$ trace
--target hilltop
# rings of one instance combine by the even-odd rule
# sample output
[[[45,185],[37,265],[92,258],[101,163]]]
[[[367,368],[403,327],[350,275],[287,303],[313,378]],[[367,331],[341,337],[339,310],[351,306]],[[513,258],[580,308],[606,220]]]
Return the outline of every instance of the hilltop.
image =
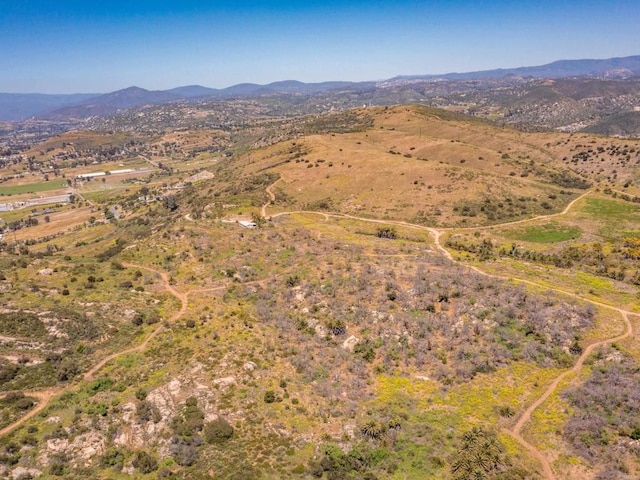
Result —
[[[234,172],[250,176],[263,172],[280,175],[277,190],[286,201],[284,206],[275,208],[337,211],[341,213],[404,221],[426,225],[461,226],[503,222],[557,211],[570,200],[591,186],[593,179],[604,180],[608,173],[605,169],[597,176],[571,170],[569,162],[558,161],[558,154],[571,150],[561,135],[527,134],[497,127],[489,123],[431,108],[398,106],[361,109],[350,112],[348,116],[337,114],[304,124],[304,134],[289,142],[249,153],[234,163]],[[620,171],[621,181],[628,175]]]

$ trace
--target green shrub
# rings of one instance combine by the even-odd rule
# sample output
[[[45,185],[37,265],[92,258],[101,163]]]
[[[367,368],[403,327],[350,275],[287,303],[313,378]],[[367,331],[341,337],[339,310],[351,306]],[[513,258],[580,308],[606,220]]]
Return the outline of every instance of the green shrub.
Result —
[[[397,235],[395,229],[391,227],[379,227],[376,232],[376,236],[379,238],[392,239],[396,239]]]
[[[112,467],[118,470],[122,469],[125,459],[124,453],[120,450],[115,448],[109,448],[105,453],[101,459],[102,466],[107,467]]]
[[[132,465],[142,473],[145,474],[150,473],[158,469],[158,465],[157,460],[150,454],[145,451],[138,451],[132,463]]]
[[[226,420],[222,418],[219,418],[206,424],[204,428],[204,436],[207,443],[214,444],[223,443],[232,438],[234,430],[230,423]]]

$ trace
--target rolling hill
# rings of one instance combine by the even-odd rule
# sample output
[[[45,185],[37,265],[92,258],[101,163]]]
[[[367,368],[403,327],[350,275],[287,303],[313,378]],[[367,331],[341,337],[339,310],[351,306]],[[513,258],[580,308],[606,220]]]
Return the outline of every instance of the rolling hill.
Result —
[[[6,477],[123,478],[339,479],[350,478],[465,480],[488,469],[504,479],[621,478],[640,473],[637,451],[637,343],[639,275],[637,181],[640,141],[579,133],[525,133],[450,111],[414,105],[362,108],[287,118],[247,109],[227,130],[198,122],[206,115],[192,105],[172,104],[171,124],[157,130],[70,132],[35,145],[5,167],[13,173],[0,187],[4,199],[28,199],[29,185],[42,186],[49,175],[67,179],[77,196],[72,203],[2,212],[2,218],[13,231],[0,244],[0,436],[0,474]],[[104,171],[114,172],[88,182],[77,175]],[[166,108],[146,112],[165,116]]]

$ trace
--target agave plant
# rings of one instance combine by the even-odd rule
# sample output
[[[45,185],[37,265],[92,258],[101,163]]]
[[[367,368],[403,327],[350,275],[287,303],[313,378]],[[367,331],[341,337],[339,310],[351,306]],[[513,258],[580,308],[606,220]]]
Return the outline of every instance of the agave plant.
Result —
[[[369,420],[361,426],[360,431],[363,436],[367,438],[373,439],[377,439],[383,436],[385,432],[384,427],[381,423],[375,420]]]

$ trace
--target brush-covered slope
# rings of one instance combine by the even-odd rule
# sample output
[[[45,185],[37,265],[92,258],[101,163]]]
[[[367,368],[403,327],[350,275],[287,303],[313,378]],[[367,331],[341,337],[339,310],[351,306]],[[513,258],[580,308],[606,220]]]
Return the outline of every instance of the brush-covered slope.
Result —
[[[139,139],[120,134],[74,134],[50,140],[28,164],[10,167],[47,171],[52,160],[67,177],[98,165],[74,165],[77,159],[49,159],[47,155],[92,158],[104,169],[146,164],[132,179],[115,176],[74,186],[85,197],[52,213],[45,238],[29,225],[0,244],[0,476],[56,478],[395,479],[545,479],[545,464],[560,478],[621,478],[638,474],[635,378],[640,353],[630,331],[637,309],[637,288],[631,275],[619,281],[621,269],[637,251],[638,208],[630,199],[639,152],[637,143],[591,135],[518,133],[438,110],[407,106],[264,122],[239,128],[223,138],[229,156],[200,150],[221,141],[220,132],[195,129]],[[496,223],[563,209],[587,181],[599,183],[566,214],[520,224],[444,231],[425,226]],[[63,212],[88,218],[62,231],[55,226]],[[531,406],[546,398],[523,428],[517,427]],[[2,218],[13,222],[29,212],[3,212]],[[253,219],[257,228],[243,228],[238,221]],[[102,160],[107,143],[117,148]],[[609,402],[608,392],[627,402]],[[596,248],[606,234],[611,241]]]

